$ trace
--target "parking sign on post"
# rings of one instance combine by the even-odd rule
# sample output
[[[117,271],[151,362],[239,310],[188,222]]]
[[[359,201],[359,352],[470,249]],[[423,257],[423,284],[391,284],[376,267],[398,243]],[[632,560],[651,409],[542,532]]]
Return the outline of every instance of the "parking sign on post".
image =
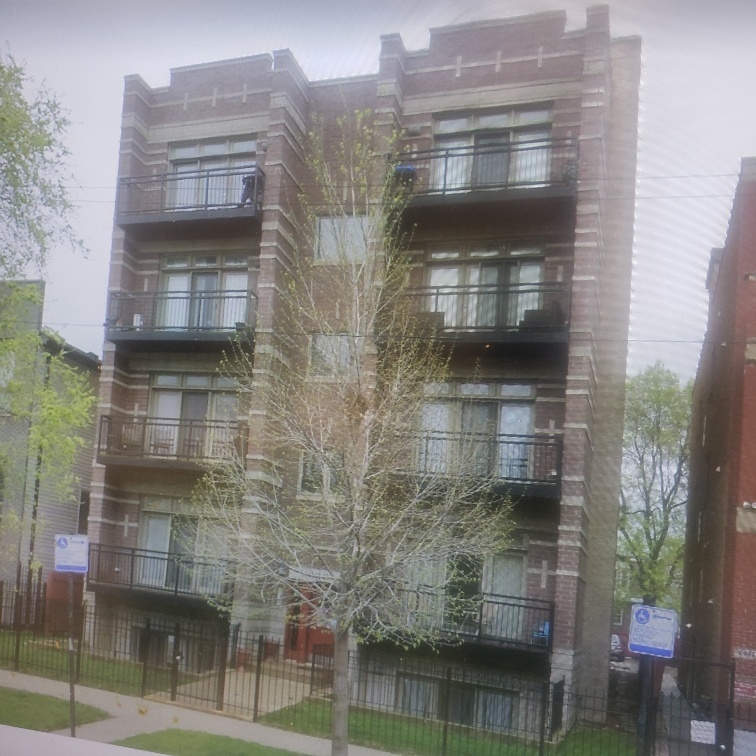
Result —
[[[663,658],[672,658],[674,654],[674,648],[678,624],[677,614],[674,610],[664,609],[651,606],[633,605],[628,646],[630,652]]]
[[[55,561],[55,571],[60,572],[86,574],[88,570],[88,537],[84,535],[56,535],[54,555]]]
[[[74,607],[73,574],[86,574],[88,570],[88,538],[84,535],[69,535],[59,534],[55,536],[54,549],[55,572],[67,573],[68,581],[68,613],[69,635],[68,649],[70,720],[71,737],[76,737],[75,698],[75,658],[74,635]]]

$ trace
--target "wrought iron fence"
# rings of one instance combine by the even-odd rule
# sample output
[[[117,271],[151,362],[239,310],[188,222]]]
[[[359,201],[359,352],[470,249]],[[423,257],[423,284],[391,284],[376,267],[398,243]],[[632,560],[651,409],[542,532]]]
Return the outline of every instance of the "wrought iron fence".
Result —
[[[439,335],[446,333],[458,334],[469,333],[495,334],[499,332],[528,331],[543,331],[563,329],[567,324],[567,315],[569,311],[569,293],[566,285],[562,283],[459,286],[430,286],[413,288],[407,294],[411,299],[413,311],[422,314]]]
[[[554,681],[506,673],[500,664],[484,666],[445,661],[438,657],[364,646],[349,656],[350,741],[397,753],[491,756],[643,756],[751,753],[747,744],[756,730],[754,710],[745,704],[734,707],[732,698],[722,702],[688,701],[676,686],[664,686],[654,700],[656,714],[651,739],[645,746],[638,738],[638,698],[626,701],[601,691],[571,688],[561,679]],[[73,628],[77,683],[133,695],[148,696],[246,717],[270,725],[328,738],[330,733],[334,654],[327,644],[315,647],[308,664],[293,664],[280,640],[246,633],[221,618],[199,621],[104,605],[96,611],[85,605],[77,609]],[[68,679],[68,624],[53,621],[52,615],[68,616],[66,601],[54,601],[43,591],[30,597],[33,607],[26,622],[25,597],[12,586],[0,585],[0,666],[57,679]]]
[[[578,145],[576,140],[551,138],[509,143],[447,147],[408,153],[399,156],[394,166],[395,178],[416,193],[445,195],[478,190],[542,187],[574,187],[577,179],[578,161]]]
[[[243,456],[246,452],[248,428],[245,424],[233,421],[185,420],[145,417],[107,415],[101,417],[98,441],[98,454],[102,456],[147,459],[181,460],[199,463],[212,460],[227,459],[236,455]]]
[[[245,166],[175,172],[168,174],[122,178],[119,182],[117,201],[117,213],[124,216],[159,213],[247,207],[256,212],[260,212],[265,182],[264,172],[254,163]]]
[[[112,293],[110,299],[107,326],[109,331],[152,332],[178,333],[188,331],[200,333],[214,331],[235,332],[242,328],[254,327],[257,299],[253,292],[243,290],[237,291],[203,292],[174,292],[162,291],[146,293]]]

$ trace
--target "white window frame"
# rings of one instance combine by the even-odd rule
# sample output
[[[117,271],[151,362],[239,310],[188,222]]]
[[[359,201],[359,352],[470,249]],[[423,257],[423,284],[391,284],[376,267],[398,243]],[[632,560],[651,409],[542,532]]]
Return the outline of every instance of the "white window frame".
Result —
[[[332,378],[338,375],[352,374],[356,360],[352,350],[356,347],[355,338],[345,333],[316,333],[310,335],[309,356],[309,376],[320,378]]]
[[[317,218],[317,243],[315,253],[315,260],[325,263],[353,263],[363,261],[367,254],[369,227],[368,215],[331,215]]]
[[[433,127],[433,148],[439,150],[450,150],[446,160],[437,164],[438,174],[431,178],[434,188],[450,191],[468,191],[476,186],[476,158],[474,152],[477,137],[501,135],[510,147],[524,141],[533,143],[533,147],[549,152],[553,118],[550,104],[533,105],[529,108],[513,108],[496,111],[448,114],[435,116]],[[549,164],[548,158],[534,166],[527,161],[527,157],[516,150],[511,150],[507,153],[506,184],[531,184],[540,185],[548,181],[548,176],[540,174],[540,170]],[[496,186],[496,182],[483,181],[479,187]]]
[[[319,498],[323,496],[328,496],[336,492],[331,490],[335,483],[336,479],[332,468],[329,464],[318,459],[318,454],[314,452],[303,451],[300,455],[298,482],[298,491],[302,496]],[[321,484],[311,489],[305,486],[305,474],[308,464],[308,459],[314,471],[320,468]]]

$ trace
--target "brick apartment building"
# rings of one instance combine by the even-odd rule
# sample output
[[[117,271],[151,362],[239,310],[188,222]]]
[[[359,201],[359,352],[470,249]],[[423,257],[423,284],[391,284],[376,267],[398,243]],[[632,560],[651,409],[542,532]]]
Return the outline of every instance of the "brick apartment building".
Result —
[[[601,687],[606,685],[613,585],[631,265],[640,52],[638,38],[612,39],[607,6],[589,8],[585,28],[568,32],[562,12],[433,29],[426,50],[407,51],[398,35],[383,36],[377,74],[309,82],[289,50],[171,70],[170,85],[152,89],[138,75],[126,78],[118,186],[90,532],[93,543],[89,583],[100,616],[127,608],[133,615],[135,653],[139,626],[189,620],[219,621],[206,596],[221,592],[227,573],[214,564],[193,563],[185,543],[224,537],[192,510],[191,493],[208,459],[235,445],[254,475],[269,453],[249,430],[266,412],[258,399],[240,415],[232,385],[218,367],[232,339],[238,339],[251,358],[267,349],[279,320],[280,290],[292,248],[292,204],[304,180],[307,134],[315,111],[328,122],[344,109],[371,109],[380,125],[403,130],[401,169],[413,192],[406,211],[419,273],[414,294],[425,309],[436,314],[438,338],[453,339],[452,374],[441,401],[428,411],[441,432],[486,431],[502,456],[521,454],[521,464],[500,465],[498,476],[516,500],[516,532],[510,551],[497,560],[490,586],[482,586],[486,607],[515,618],[492,633],[472,632],[447,653],[474,664]],[[285,624],[285,606],[256,606],[235,597],[230,622],[281,639],[286,658],[305,661],[313,643],[312,632]],[[476,407],[463,420],[462,397]],[[300,465],[291,465],[290,480],[302,475]]]
[[[710,298],[708,324],[693,393],[689,496],[682,615],[682,656],[736,664],[735,697],[740,700],[756,700],[756,590],[753,578],[756,563],[756,317],[754,288],[756,284],[756,158],[743,158],[724,248],[712,250],[707,281]],[[717,685],[727,686],[727,676],[714,668],[695,668],[684,677],[692,695],[718,695]]]

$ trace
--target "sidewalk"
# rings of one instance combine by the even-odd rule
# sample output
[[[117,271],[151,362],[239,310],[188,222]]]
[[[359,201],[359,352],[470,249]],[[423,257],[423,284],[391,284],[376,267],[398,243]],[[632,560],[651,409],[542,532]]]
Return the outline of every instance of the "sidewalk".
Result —
[[[76,701],[103,709],[111,715],[110,719],[81,726],[76,729],[77,739],[106,743],[110,743],[141,733],[147,733],[174,728],[207,732],[288,750],[306,756],[328,756],[330,752],[330,741],[301,734],[280,730],[221,714],[217,714],[76,685]],[[67,683],[0,669],[0,687],[10,688],[48,695],[68,700],[69,690]],[[383,751],[351,745],[350,756],[386,756]],[[69,729],[57,731],[57,735],[70,735]]]

